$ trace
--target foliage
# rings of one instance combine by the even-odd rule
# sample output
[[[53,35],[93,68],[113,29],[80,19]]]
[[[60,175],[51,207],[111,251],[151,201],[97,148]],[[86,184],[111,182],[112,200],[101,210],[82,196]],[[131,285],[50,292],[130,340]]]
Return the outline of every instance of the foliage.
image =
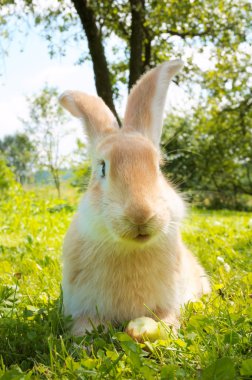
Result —
[[[67,46],[75,41],[82,47],[80,62],[86,59],[92,59],[98,95],[114,110],[113,98],[111,105],[108,93],[112,93],[114,100],[117,95],[121,84],[127,83],[129,88],[146,69],[172,57],[186,57],[187,64],[185,74],[181,76],[180,80],[187,78],[191,83],[202,78],[197,59],[203,53],[209,55],[209,66],[214,65],[217,73],[215,84],[218,88],[217,78],[222,78],[223,63],[232,67],[233,63],[237,58],[237,52],[249,53],[248,48],[251,37],[249,32],[251,25],[251,2],[247,0],[219,0],[214,2],[210,0],[204,1],[196,0],[192,1],[160,0],[125,0],[101,1],[59,0],[55,2],[53,6],[43,6],[32,0],[5,0],[2,12],[3,30],[9,39],[11,34],[12,24],[8,23],[15,14],[13,10],[17,5],[22,11],[17,14],[20,19],[29,13],[33,16],[34,22],[47,39],[51,55],[57,51],[63,55],[67,53]],[[88,52],[82,40],[86,39],[88,43]],[[113,46],[111,46],[111,36],[113,36]],[[241,70],[237,69],[236,76]],[[110,80],[106,80],[108,73]]]
[[[73,153],[72,167],[71,186],[77,188],[79,192],[84,192],[88,186],[89,180],[91,173],[91,164],[88,160],[87,157],[88,153],[86,144],[80,139],[78,138],[76,141],[76,148]]]
[[[88,185],[90,176],[91,174],[91,167],[89,162],[87,162],[83,164],[80,164],[77,166],[73,168],[73,178],[71,182],[71,185],[74,187],[79,188],[77,189],[81,192],[84,192],[86,189]]]
[[[35,148],[26,134],[22,133],[17,133],[14,135],[8,135],[4,137],[2,141],[0,141],[0,151],[4,156],[7,162],[9,167],[11,167],[14,172],[16,176],[16,180],[22,184],[25,182],[27,182],[31,175],[32,169],[36,156],[35,152]]]
[[[2,194],[12,187],[15,183],[14,175],[10,169],[6,164],[6,162],[3,156],[0,155],[0,188],[1,194]]]
[[[166,120],[162,143],[166,158],[165,170],[169,173],[170,177],[176,180],[182,190],[193,193],[197,196],[198,201],[205,202],[205,206],[218,207],[239,208],[246,207],[246,202],[241,201],[247,193],[247,199],[251,199],[252,191],[252,157],[251,152],[252,126],[252,119],[251,106],[244,109],[238,106],[229,110],[225,108],[221,110],[213,109],[206,114],[204,109],[199,107],[193,116],[180,116],[170,115]]]
[[[53,178],[54,183],[60,198],[60,170],[67,161],[67,156],[60,153],[60,150],[63,139],[70,133],[66,131],[63,126],[68,119],[63,109],[58,102],[58,93],[56,88],[45,86],[41,92],[41,93],[30,98],[27,98],[30,110],[28,119],[23,121],[26,127],[27,134],[29,133],[31,140],[36,147],[38,156],[38,164],[40,168],[47,168],[50,172]]]
[[[60,289],[61,273],[60,256],[63,237],[72,217],[71,205],[76,204],[76,197],[62,201],[51,198],[47,188],[46,194],[20,191],[12,193],[12,198],[1,201],[0,216],[3,221],[1,228],[0,302],[0,364],[0,379],[73,379],[77,378],[124,379],[154,379],[247,380],[252,376],[251,357],[251,286],[252,280],[251,273],[252,235],[251,231],[252,213],[193,211],[186,222],[183,234],[188,246],[199,258],[211,276],[213,289],[212,294],[199,301],[190,303],[183,309],[182,324],[177,336],[151,343],[138,344],[122,332],[123,325],[115,329],[110,328],[108,332],[99,329],[83,338],[71,338],[68,333],[68,322],[62,317]]]
[[[163,145],[168,161],[166,165],[166,169],[182,188],[197,197],[197,200],[208,206],[215,208],[225,207],[238,209],[248,207],[252,192],[252,153],[251,149],[252,129],[251,72],[250,66],[251,58],[249,43],[251,36],[248,32],[243,43],[238,31],[231,44],[226,44],[227,33],[221,34],[225,46],[221,48],[217,43],[214,48],[206,41],[209,48],[209,56],[211,63],[198,79],[198,86],[194,80],[191,89],[191,98],[199,98],[191,103],[191,108],[183,116],[179,113],[168,116],[163,141]],[[226,16],[230,14],[226,9]],[[246,33],[245,27],[242,33]]]
[[[188,1],[160,0],[115,0],[111,1],[81,0],[59,0],[47,6],[32,0],[4,0],[3,7],[0,11],[0,30],[7,40],[11,39],[11,30],[17,27],[11,21],[15,17],[21,19],[29,14],[48,42],[49,50],[52,55],[58,52],[62,55],[67,54],[67,45],[76,42],[81,46],[80,63],[87,59],[92,59],[97,91],[115,114],[114,100],[119,97],[122,88],[130,88],[143,72],[159,63],[172,58],[182,57],[187,64],[177,80],[186,94],[187,103],[185,107],[188,113],[185,117],[171,116],[168,121],[170,130],[166,132],[163,142],[169,160],[166,169],[179,180],[182,188],[197,194],[198,199],[211,206],[241,208],[240,199],[252,194],[252,174],[251,139],[252,135],[251,98],[251,2],[247,0]],[[73,182],[78,185],[83,183],[82,176],[85,176],[85,169],[76,169],[77,179]],[[21,12],[13,12],[17,4]]]

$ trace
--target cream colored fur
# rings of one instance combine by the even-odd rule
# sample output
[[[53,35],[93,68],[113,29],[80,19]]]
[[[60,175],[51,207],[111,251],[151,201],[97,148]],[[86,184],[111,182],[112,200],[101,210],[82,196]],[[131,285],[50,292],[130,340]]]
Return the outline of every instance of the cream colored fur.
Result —
[[[77,213],[66,235],[63,250],[63,294],[65,315],[72,315],[74,321],[73,334],[81,335],[92,328],[92,324],[111,322],[124,322],[138,317],[154,315],[177,327],[180,306],[210,291],[209,281],[202,267],[181,241],[179,226],[185,214],[183,201],[171,184],[166,181],[159,168],[160,157],[159,144],[162,128],[163,109],[167,90],[170,80],[183,65],[180,60],[165,63],[145,74],[131,91],[126,111],[123,128],[119,129],[113,115],[100,99],[77,92],[65,92],[60,99],[61,104],[74,115],[84,120],[92,149],[92,175],[89,187],[82,199]]]

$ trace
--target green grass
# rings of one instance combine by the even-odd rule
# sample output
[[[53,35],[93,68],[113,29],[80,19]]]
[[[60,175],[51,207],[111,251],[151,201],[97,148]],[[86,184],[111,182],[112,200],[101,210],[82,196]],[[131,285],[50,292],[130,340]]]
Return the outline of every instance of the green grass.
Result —
[[[62,304],[60,291],[61,273],[61,263],[60,258],[62,241],[76,206],[77,196],[68,192],[67,200],[57,200],[51,197],[49,192],[25,192],[18,188],[11,192],[9,198],[0,201],[0,379],[171,379],[234,380],[252,378],[252,343],[251,339],[252,319],[251,271],[252,255],[252,214],[231,211],[213,212],[193,210],[186,220],[183,231],[184,240],[190,248],[198,257],[210,275],[213,289],[212,294],[197,302],[188,304],[182,311],[182,325],[177,337],[170,337],[167,341],[139,344],[131,340],[123,331],[123,327],[105,332],[101,329],[81,338],[73,338],[68,334],[67,323],[61,315]],[[63,203],[72,207],[58,206]]]

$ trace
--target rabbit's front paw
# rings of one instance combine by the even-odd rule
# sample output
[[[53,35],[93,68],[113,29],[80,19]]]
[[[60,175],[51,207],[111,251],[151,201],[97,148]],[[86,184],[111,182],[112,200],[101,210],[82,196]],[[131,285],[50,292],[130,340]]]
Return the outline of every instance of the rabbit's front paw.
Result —
[[[100,321],[95,318],[88,318],[83,316],[79,316],[79,317],[75,319],[71,330],[72,335],[77,336],[84,336],[86,332],[90,332],[94,329],[98,327],[101,323],[101,321]]]
[[[169,334],[169,330],[167,329],[166,328],[162,322],[157,322],[151,318],[147,317],[140,317],[130,321],[126,328],[125,332],[129,335],[135,340],[139,342],[142,342],[146,340],[153,341],[160,339],[167,339]]]

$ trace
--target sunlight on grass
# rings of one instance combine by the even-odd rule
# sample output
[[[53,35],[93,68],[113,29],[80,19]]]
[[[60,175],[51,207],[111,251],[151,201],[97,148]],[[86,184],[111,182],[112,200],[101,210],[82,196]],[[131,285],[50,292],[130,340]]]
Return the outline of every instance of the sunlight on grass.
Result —
[[[180,379],[225,380],[248,379],[252,377],[251,342],[252,302],[251,288],[252,278],[251,270],[252,242],[251,213],[224,211],[215,212],[194,210],[188,216],[183,229],[183,236],[188,246],[198,257],[210,275],[213,289],[212,294],[199,301],[186,305],[182,312],[181,327],[177,336],[151,343],[138,344],[123,332],[123,326],[105,332],[101,328],[82,338],[70,338],[67,328],[68,322],[61,316],[62,307],[60,290],[61,274],[61,248],[64,235],[74,213],[78,195],[68,189],[64,195],[64,199],[58,200],[46,191],[23,191],[19,188],[11,192],[10,197],[1,201],[0,218],[1,222],[0,243],[0,379],[124,379]]]

